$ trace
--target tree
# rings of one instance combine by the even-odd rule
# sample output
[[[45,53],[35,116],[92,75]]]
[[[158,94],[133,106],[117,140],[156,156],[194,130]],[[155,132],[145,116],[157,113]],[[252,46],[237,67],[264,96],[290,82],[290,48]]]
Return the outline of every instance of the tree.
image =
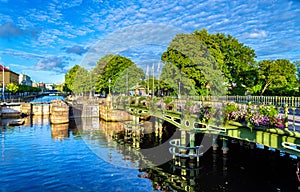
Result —
[[[196,89],[195,91],[193,83],[187,76],[187,75],[182,72],[174,65],[170,63],[166,63],[162,69],[162,72],[160,76],[161,87],[163,87],[165,91],[169,91],[171,95],[195,95],[196,93]]]
[[[251,88],[256,85],[257,75],[255,58],[256,56],[254,50],[240,42],[235,38],[230,35],[225,35],[221,33],[213,34],[209,34],[206,29],[201,29],[203,30],[193,32],[199,40],[206,46],[210,53],[214,58],[219,68],[222,72],[225,78],[226,84],[231,88],[228,93],[231,94],[243,94],[246,90]]]
[[[12,93],[16,93],[18,91],[19,87],[19,86],[13,83],[9,83],[6,87],[7,90]]]
[[[296,66],[297,72],[298,88],[298,91],[300,91],[300,85],[299,87],[300,83],[300,61],[295,61],[294,64]]]
[[[65,91],[73,91],[74,93],[74,89],[73,84],[74,83],[77,72],[80,68],[80,66],[78,65],[76,65],[72,67],[65,76]]]
[[[162,53],[162,61],[166,63],[171,63],[175,66],[190,80],[190,84],[195,88],[197,94],[205,95],[207,92],[206,86],[209,82],[211,86],[210,92],[214,95],[224,95],[224,81],[222,78],[222,74],[217,65],[215,60],[209,52],[205,45],[193,34],[178,34],[172,41],[169,46],[166,52]]]
[[[135,65],[136,64],[130,66],[126,69],[121,74],[116,80],[112,87],[112,90],[118,93],[125,93],[126,96],[128,93],[127,91],[131,88],[137,85],[137,84],[140,85],[144,84],[141,82],[145,79],[145,75],[143,69],[139,68]]]
[[[135,64],[130,60],[124,57],[117,55],[118,56],[109,57],[109,61],[107,63],[103,68],[103,69],[99,75],[96,84],[96,91],[101,93],[103,92],[108,93],[109,89],[109,86],[114,85],[119,77],[121,76],[125,69],[129,68],[132,64],[133,66]],[[101,58],[100,62],[102,60]]]
[[[279,59],[275,60],[264,60],[259,62],[259,69],[258,71],[259,75],[258,84],[262,84],[262,88],[260,94],[262,95],[266,93],[269,95],[285,95],[293,93],[295,89],[297,86],[296,70],[296,66],[289,61],[290,60],[282,59]]]
[[[100,59],[99,60],[97,63],[97,64],[93,70],[93,73],[97,75],[97,76],[101,75],[105,67],[112,58],[113,60],[114,55],[110,54],[108,54],[104,56]]]
[[[79,67],[78,69],[74,75],[74,81],[72,83],[72,91],[76,94],[85,93],[89,91],[88,86],[87,88],[86,83],[88,80],[89,79],[88,72],[85,68]]]

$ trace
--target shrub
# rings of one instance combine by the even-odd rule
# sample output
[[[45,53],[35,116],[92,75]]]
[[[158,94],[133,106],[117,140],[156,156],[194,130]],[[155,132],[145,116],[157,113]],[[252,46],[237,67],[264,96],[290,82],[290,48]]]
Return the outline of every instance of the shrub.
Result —
[[[259,106],[259,113],[262,115],[270,117],[274,117],[274,116],[278,115],[278,110],[274,107],[276,106],[270,105],[263,105]]]

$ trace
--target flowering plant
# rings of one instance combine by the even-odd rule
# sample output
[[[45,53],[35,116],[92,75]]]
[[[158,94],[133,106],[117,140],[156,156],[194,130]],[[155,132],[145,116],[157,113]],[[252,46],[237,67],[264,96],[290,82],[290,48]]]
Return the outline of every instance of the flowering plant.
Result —
[[[251,124],[257,127],[263,126],[266,127],[274,127],[282,129],[285,127],[285,124],[287,120],[287,118],[280,118],[282,117],[278,116],[278,112],[275,107],[271,106],[260,106],[259,112],[257,113],[252,114],[249,120]]]
[[[231,120],[239,122],[245,122],[246,120],[247,115],[247,111],[245,110],[236,110],[238,111],[233,111],[226,114],[226,116],[227,120]]]
[[[199,111],[199,116],[198,116],[200,121],[203,122],[209,123],[207,122],[210,120],[214,113],[215,109],[211,106],[204,106],[200,108]]]
[[[270,125],[270,121],[269,117],[263,115],[258,113],[254,113],[254,115],[253,113],[249,119],[250,123],[257,127],[262,126],[268,126]]]
[[[283,129],[285,127],[285,123],[286,123],[288,119],[286,118],[275,117],[271,117],[270,120],[270,124],[278,128]]]

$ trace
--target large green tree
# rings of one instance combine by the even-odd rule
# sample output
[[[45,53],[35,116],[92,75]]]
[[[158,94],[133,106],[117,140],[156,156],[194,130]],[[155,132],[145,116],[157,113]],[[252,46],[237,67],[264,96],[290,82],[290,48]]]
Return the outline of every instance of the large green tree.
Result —
[[[226,35],[221,33],[209,34],[206,29],[201,29],[203,30],[193,32],[197,38],[206,46],[210,53],[214,58],[217,63],[219,68],[222,72],[225,77],[225,81],[230,89],[228,90],[228,94],[244,94],[245,91],[255,86],[257,78],[256,65],[255,58],[256,56],[254,50],[240,42],[235,38],[230,35]]]
[[[300,85],[299,87],[300,83],[300,61],[295,61],[294,64],[297,70],[297,74],[298,86],[297,84],[298,88],[298,91],[300,91],[299,88],[300,90]]]
[[[76,94],[85,93],[90,91],[90,87],[88,85],[87,87],[87,82],[88,82],[90,78],[89,73],[85,68],[81,67],[80,66],[74,75],[74,80],[72,84],[72,91]]]
[[[222,78],[222,74],[218,67],[216,62],[213,56],[209,52],[206,46],[197,38],[195,34],[178,34],[172,41],[169,46],[166,52],[163,53],[161,58],[164,63],[171,63],[179,69],[190,81],[190,85],[193,86],[198,94],[205,95],[207,92],[206,86],[208,83],[212,86],[210,90],[213,95],[224,95],[224,81]]]
[[[130,60],[128,58],[121,56],[117,55],[115,56],[109,56],[108,62],[106,64],[101,71],[98,77],[96,84],[96,91],[101,93],[103,92],[108,93],[109,91],[109,87],[115,84],[118,78],[121,76],[125,69],[129,68],[131,66],[135,64]],[[100,60],[98,63],[102,60],[100,58]],[[99,66],[98,64],[96,67]]]
[[[79,64],[74,66],[68,71],[69,72],[65,74],[65,87],[68,88],[64,90],[66,91],[70,91],[74,92],[75,90],[74,91],[74,86],[73,86],[77,72],[80,68]]]
[[[187,96],[196,94],[195,86],[194,86],[192,81],[187,77],[187,75],[180,71],[179,68],[174,65],[170,63],[166,63],[162,69],[162,71],[160,77],[160,83],[161,87],[163,87],[165,91],[167,91],[172,95],[183,95]]]
[[[297,89],[297,79],[296,75],[297,71],[296,66],[288,60],[284,59],[278,59],[276,60],[264,60],[259,62],[259,66],[258,73],[259,73],[258,80],[258,85],[261,85],[260,95],[289,95],[294,94],[295,90],[296,87]]]
[[[145,75],[143,69],[139,68],[138,68],[135,64],[130,66],[121,73],[118,77],[115,82],[112,86],[112,90],[118,93],[123,93],[128,94],[128,90],[133,87],[137,85],[142,85],[145,78]]]

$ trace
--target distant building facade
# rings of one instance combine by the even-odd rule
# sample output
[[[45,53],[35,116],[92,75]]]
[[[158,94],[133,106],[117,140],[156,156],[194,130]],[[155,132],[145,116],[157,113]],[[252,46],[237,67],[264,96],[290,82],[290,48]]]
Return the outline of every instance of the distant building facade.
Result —
[[[48,83],[45,83],[45,88],[48,90],[54,90],[55,86],[54,88],[53,82],[52,84]]]
[[[19,74],[12,71],[5,67],[2,66],[4,65],[0,65],[0,83],[1,81],[0,85],[2,89],[3,85],[3,74],[4,76],[4,86],[5,88],[8,84],[12,83],[15,84],[19,84]]]
[[[35,81],[32,82],[32,87],[34,87],[38,88],[38,83]]]
[[[20,74],[19,77],[19,84],[23,85],[32,86],[32,81],[30,77],[24,74]]]
[[[38,89],[39,87],[42,91],[46,89],[45,84],[46,83],[40,82],[38,84]]]

